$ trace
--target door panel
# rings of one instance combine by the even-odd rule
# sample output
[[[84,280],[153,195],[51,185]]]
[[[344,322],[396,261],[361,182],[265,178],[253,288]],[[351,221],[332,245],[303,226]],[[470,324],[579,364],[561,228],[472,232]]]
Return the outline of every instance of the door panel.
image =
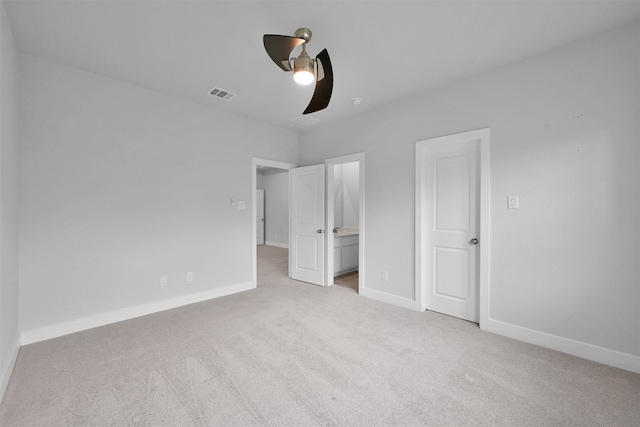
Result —
[[[453,156],[451,157],[437,157],[435,160],[435,184],[437,202],[436,206],[436,218],[435,225],[437,230],[442,231],[448,230],[469,232],[469,216],[470,212],[469,207],[469,160],[467,156]]]
[[[317,240],[315,237],[301,236],[296,236],[297,241],[296,243],[297,249],[296,268],[299,269],[314,272],[318,270],[317,253]]]
[[[446,145],[431,148],[427,153],[427,199],[426,204],[427,244],[426,262],[427,268],[427,309],[476,322],[479,320],[478,311],[478,283],[477,272],[478,254],[477,247],[471,240],[477,238],[478,223],[477,216],[478,202],[478,142],[472,141],[464,144]]]
[[[470,283],[469,278],[469,250],[464,250],[438,247],[435,251],[435,294],[442,297],[446,297],[464,301],[468,301],[471,293],[469,287]]]
[[[324,200],[319,200],[316,196],[318,193],[318,185],[316,173],[303,173],[301,172],[296,175],[298,181],[296,185],[297,195],[298,200],[304,203],[297,203],[297,220],[300,225],[313,225],[318,224],[319,215],[318,208],[318,202],[322,203]]]
[[[325,241],[324,226],[324,164],[291,169],[291,212],[290,255],[291,277],[294,279],[318,285],[324,285],[324,245]]]

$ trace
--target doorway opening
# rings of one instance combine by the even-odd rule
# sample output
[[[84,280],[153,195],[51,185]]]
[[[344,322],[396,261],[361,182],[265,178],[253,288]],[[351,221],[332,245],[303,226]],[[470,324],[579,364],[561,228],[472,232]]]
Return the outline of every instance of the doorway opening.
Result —
[[[336,273],[353,273],[357,271],[357,277],[350,279],[357,281],[356,291],[361,294],[364,290],[365,242],[364,169],[364,152],[326,160],[324,165],[319,165],[297,168],[295,164],[256,158],[252,158],[252,173],[253,257],[253,285],[257,288],[257,240],[258,220],[256,202],[260,179],[266,188],[265,181],[260,175],[266,176],[287,172],[289,197],[286,203],[288,215],[289,233],[288,237],[289,247],[288,277],[322,286],[334,285]],[[357,181],[357,190],[346,190],[352,192],[347,203],[357,204],[357,211],[351,207],[347,217],[351,216],[350,228],[344,225],[344,211],[338,219],[342,224],[336,224],[335,209],[336,192],[335,183],[336,175],[344,181],[345,171],[345,164],[354,164],[346,167],[348,174],[355,174],[353,179]],[[265,245],[272,245],[269,223],[269,189],[264,188],[265,209],[264,213],[265,233]],[[304,279],[292,273],[300,270],[314,271],[321,277],[317,280]],[[340,253],[340,264],[336,263],[336,252],[334,248],[336,239],[345,239],[342,244],[350,247]],[[305,225],[305,231],[295,225]],[[342,227],[341,236],[335,236]],[[339,185],[338,192],[345,190]],[[312,231],[306,230],[311,225]],[[337,226],[336,233],[332,232]],[[312,240],[317,244],[310,244]],[[337,265],[340,269],[335,271]]]
[[[364,281],[364,153],[338,157],[326,160],[327,174],[326,198],[327,211],[326,273],[327,285],[339,285],[349,287],[358,293],[362,292]]]
[[[288,250],[289,234],[289,171],[297,166],[295,164],[259,158],[252,158],[252,252],[253,286],[257,288],[258,278],[258,248],[259,244]]]

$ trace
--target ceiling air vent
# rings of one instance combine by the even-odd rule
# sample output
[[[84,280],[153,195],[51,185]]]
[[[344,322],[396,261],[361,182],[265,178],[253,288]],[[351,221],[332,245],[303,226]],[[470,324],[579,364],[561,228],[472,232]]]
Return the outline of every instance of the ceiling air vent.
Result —
[[[214,88],[210,91],[210,95],[212,95],[218,98],[228,101],[237,96],[237,94],[235,94],[220,88]]]

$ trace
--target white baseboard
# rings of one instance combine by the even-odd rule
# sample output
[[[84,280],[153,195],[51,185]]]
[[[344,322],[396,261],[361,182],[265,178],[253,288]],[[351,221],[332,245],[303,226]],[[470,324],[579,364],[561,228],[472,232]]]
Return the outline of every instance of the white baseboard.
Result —
[[[630,354],[558,336],[492,319],[489,319],[488,325],[483,325],[482,329],[494,333],[522,341],[558,351],[617,368],[637,373],[640,373],[640,357]]]
[[[630,354],[563,337],[511,324],[493,319],[489,319],[487,324],[482,325],[483,330],[510,338],[558,351],[606,365],[636,373],[640,373],[640,356]],[[365,288],[359,293],[363,296],[401,307],[416,310],[416,301]]]
[[[9,383],[17,358],[21,345],[21,338],[19,334],[16,338],[14,349],[10,360],[8,364],[2,373],[2,375],[0,378],[0,402],[2,402],[5,393]]]
[[[415,310],[415,304],[416,304],[414,300],[389,294],[387,293],[367,288],[364,288],[359,291],[362,296],[404,308]]]
[[[73,333],[126,320],[175,308],[248,290],[256,288],[251,281],[188,295],[181,296],[161,301],[138,305],[85,317],[40,328],[33,329],[22,332],[22,345],[25,345]]]
[[[288,249],[289,247],[289,245],[285,243],[281,243],[269,241],[265,241],[265,245]]]

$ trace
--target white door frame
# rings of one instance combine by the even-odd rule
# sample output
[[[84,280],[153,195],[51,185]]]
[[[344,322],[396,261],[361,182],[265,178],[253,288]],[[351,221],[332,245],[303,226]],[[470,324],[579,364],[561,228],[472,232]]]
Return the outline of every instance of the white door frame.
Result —
[[[487,329],[489,317],[490,268],[490,133],[490,128],[476,130],[416,142],[415,224],[416,235],[415,242],[415,295],[416,311],[426,311],[427,281],[427,273],[425,258],[427,243],[427,232],[428,228],[425,223],[426,199],[426,155],[429,148],[445,143],[455,144],[475,140],[479,142],[480,157],[479,186],[480,190],[479,201],[480,228],[478,237],[480,254],[478,278],[479,278],[479,324],[481,329]]]
[[[290,170],[298,166],[295,164],[253,157],[252,160],[252,188],[251,192],[252,208],[252,282],[252,288],[257,288],[257,261],[256,220],[257,210],[254,202],[256,199],[257,175],[257,170],[258,166],[270,167],[287,170]],[[290,212],[290,207],[288,207],[287,212]]]
[[[332,231],[334,227],[334,187],[333,183],[334,179],[334,166],[346,163],[359,162],[359,262],[358,269],[359,273],[358,288],[358,293],[362,295],[365,273],[365,181],[365,154],[362,152],[349,155],[341,156],[325,160],[326,170],[326,200],[325,204],[326,208],[326,240],[325,251],[326,285],[330,286],[334,284],[334,237]]]
[[[265,245],[265,232],[264,209],[264,189],[256,189],[256,197],[254,200],[256,204],[256,245]],[[258,194],[262,194],[262,231],[261,240],[262,238],[262,243],[258,243],[258,239],[257,239],[259,227],[257,219],[257,213],[259,206],[260,208],[260,203],[258,203]]]

